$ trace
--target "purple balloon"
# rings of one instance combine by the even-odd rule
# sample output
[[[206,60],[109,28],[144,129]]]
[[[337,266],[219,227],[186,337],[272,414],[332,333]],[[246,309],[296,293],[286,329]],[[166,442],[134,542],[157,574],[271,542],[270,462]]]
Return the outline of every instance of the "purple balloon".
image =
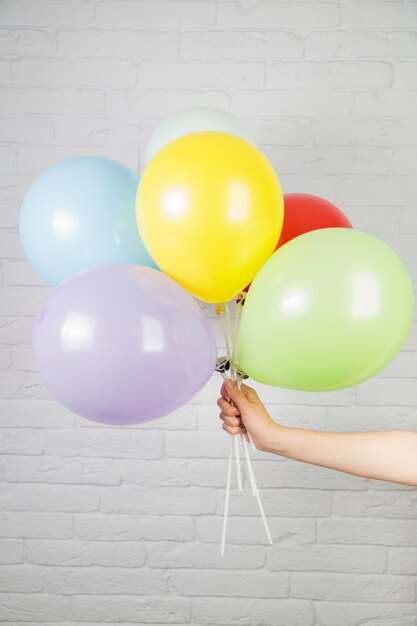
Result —
[[[90,420],[108,424],[135,424],[157,419],[177,409],[195,395],[211,376],[216,363],[216,344],[211,330],[198,304],[189,293],[169,277],[153,269],[137,265],[118,264],[103,266],[82,272],[59,285],[48,297],[36,320],[33,338],[35,358],[40,375],[46,387],[57,400],[72,411]]]

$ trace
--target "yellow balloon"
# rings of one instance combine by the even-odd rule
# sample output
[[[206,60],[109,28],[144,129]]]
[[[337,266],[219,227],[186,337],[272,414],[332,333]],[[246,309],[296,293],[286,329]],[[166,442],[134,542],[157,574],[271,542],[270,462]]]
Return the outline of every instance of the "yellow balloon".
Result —
[[[149,253],[160,268],[199,299],[211,303],[227,302],[251,282],[257,272],[274,251],[282,228],[284,206],[282,193],[278,177],[266,157],[253,145],[236,136],[220,132],[199,132],[183,136],[171,142],[159,151],[146,167],[138,187],[136,207],[138,227],[143,241]]]

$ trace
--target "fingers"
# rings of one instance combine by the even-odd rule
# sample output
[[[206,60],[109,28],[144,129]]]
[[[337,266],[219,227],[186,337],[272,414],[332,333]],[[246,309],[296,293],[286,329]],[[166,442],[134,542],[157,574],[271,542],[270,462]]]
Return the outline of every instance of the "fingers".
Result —
[[[221,387],[221,391],[220,392],[222,397],[230,403],[231,401],[231,399],[228,393],[225,382],[224,381]]]
[[[225,415],[229,417],[235,417],[239,415],[239,411],[236,406],[233,405],[222,397],[217,400],[217,404],[218,406]]]
[[[223,424],[222,427],[228,434],[232,435],[236,435],[240,433],[245,432],[245,429],[242,427],[236,427],[228,426],[227,424]]]
[[[238,417],[231,417],[224,414],[225,413],[221,413],[220,412],[219,417],[226,425],[233,427],[239,427],[243,425],[241,419]]]
[[[241,385],[241,390],[245,396],[249,401],[255,402],[259,400],[256,391],[252,388],[244,384]]]

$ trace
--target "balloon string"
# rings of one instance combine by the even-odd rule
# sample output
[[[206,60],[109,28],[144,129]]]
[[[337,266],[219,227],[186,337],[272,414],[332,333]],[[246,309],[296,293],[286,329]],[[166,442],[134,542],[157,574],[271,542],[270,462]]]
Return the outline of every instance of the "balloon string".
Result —
[[[229,323],[230,317],[230,313],[229,308],[227,304],[221,308],[221,315],[226,346],[227,356],[230,366],[230,371],[233,378],[233,372],[231,368],[231,351],[230,346],[233,339],[233,335],[230,342],[229,339],[229,335],[228,328],[230,331],[231,325]],[[236,465],[236,469],[238,490],[242,492],[242,475],[240,458],[239,441],[238,437],[234,436],[232,440],[234,447]],[[225,309],[227,314],[229,319],[227,320],[225,316]]]
[[[232,346],[231,367],[235,374],[235,379],[237,383],[236,371],[237,367],[237,356],[236,352],[237,344],[237,339],[240,326],[241,313],[242,307],[243,299],[239,299],[236,306],[236,312],[234,330],[232,334]],[[226,309],[229,310],[228,304]],[[229,313],[230,316],[230,310]]]
[[[244,434],[240,433],[240,439],[243,447],[251,488],[252,494],[256,497],[259,510],[263,524],[268,543],[272,545],[272,539],[268,523],[265,514],[258,486],[256,480],[250,457],[248,442]],[[242,382],[242,377],[241,373],[237,371],[237,356],[236,351],[238,334],[240,326],[242,308],[244,300],[244,295],[237,302],[234,330],[231,321],[230,308],[226,302],[226,314],[229,320],[229,327],[233,329],[231,342],[232,344],[232,352],[230,364],[231,374],[240,390]],[[248,431],[246,433],[253,449],[255,449],[252,440]]]

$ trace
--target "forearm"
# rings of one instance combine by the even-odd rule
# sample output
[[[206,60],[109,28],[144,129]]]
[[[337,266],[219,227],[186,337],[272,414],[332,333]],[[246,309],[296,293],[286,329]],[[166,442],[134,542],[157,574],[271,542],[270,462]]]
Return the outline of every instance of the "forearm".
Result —
[[[321,432],[304,429],[284,427],[276,424],[263,446],[266,451],[275,453],[292,459],[326,467],[347,473],[363,477],[402,483],[417,486],[417,432],[398,431],[341,433]]]

